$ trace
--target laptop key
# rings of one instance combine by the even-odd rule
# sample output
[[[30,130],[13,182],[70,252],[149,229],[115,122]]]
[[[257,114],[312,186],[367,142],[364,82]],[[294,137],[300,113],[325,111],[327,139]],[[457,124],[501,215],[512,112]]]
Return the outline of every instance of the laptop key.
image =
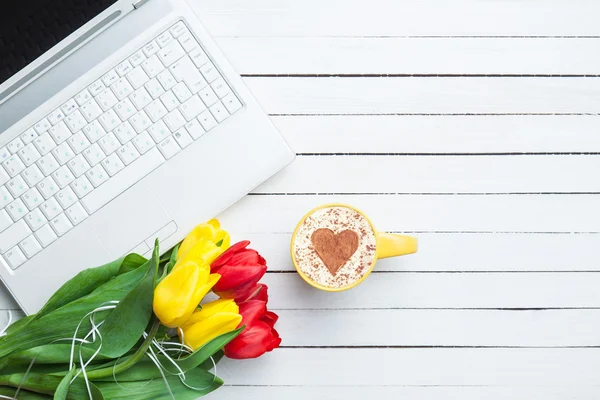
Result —
[[[65,116],[61,109],[57,109],[48,115],[48,117],[47,117],[49,121],[52,125],[55,125],[63,119],[65,118]]]
[[[150,136],[146,130],[134,138],[132,142],[133,142],[136,148],[139,152],[140,154],[144,154],[145,153],[153,147],[155,146],[155,142],[154,141]]]
[[[162,71],[163,71],[165,67],[164,66],[158,58],[157,56],[152,56],[143,62],[141,65],[144,70],[150,79],[154,77]]]
[[[34,127],[34,128],[38,134],[41,134],[47,131],[51,126],[51,125],[47,118],[43,118],[42,120],[37,123]]]
[[[170,28],[170,33],[176,38],[188,31],[186,26],[185,25],[181,20],[174,25]]]
[[[17,198],[18,197],[19,197],[29,189],[28,185],[26,183],[23,178],[19,175],[7,182],[6,186],[11,193],[13,197]]]
[[[6,205],[10,203],[13,199],[12,195],[10,194],[8,190],[5,186],[1,186],[0,189],[0,209],[4,208]]]
[[[63,188],[72,182],[75,178],[71,171],[70,170],[67,166],[61,166],[60,168],[53,173],[52,172],[52,177],[56,183],[57,183],[60,188]]]
[[[127,61],[124,61],[115,68],[116,71],[120,77],[123,77],[133,69],[132,65]]]
[[[22,198],[29,210],[32,210],[37,208],[44,200],[42,196],[36,188],[32,188],[24,194]]]
[[[18,151],[24,147],[24,143],[22,142],[20,138],[17,138],[15,139],[7,145],[7,148],[10,153],[13,154],[17,153]]]
[[[37,186],[38,188],[44,197],[46,199],[47,199],[51,198],[54,194],[58,192],[59,188],[51,177],[45,177]]]
[[[113,84],[119,79],[119,75],[117,74],[115,70],[112,70],[108,72],[102,77],[102,81],[106,87],[107,87]]]
[[[146,74],[141,66],[139,66],[135,68],[126,76],[128,80],[135,90],[143,86],[149,79],[148,75]]]
[[[229,113],[233,114],[234,113],[242,107],[241,103],[239,101],[236,96],[232,93],[230,93],[223,98],[223,103],[229,112]]]
[[[77,225],[85,219],[88,215],[82,206],[78,203],[77,203],[73,205],[73,206],[66,210],[66,214],[69,219],[73,225]]]
[[[99,117],[103,112],[103,110],[93,98],[88,103],[84,104],[80,109],[80,110],[87,122],[91,122]],[[102,97],[102,93],[97,96],[97,99],[105,103],[109,101],[106,97]],[[105,109],[108,109],[112,106],[110,105]],[[114,102],[116,105],[116,98]]]
[[[70,115],[64,120],[71,131],[73,133],[75,133],[87,125],[87,122],[79,110],[77,110],[72,114]]]
[[[60,144],[72,136],[71,132],[67,127],[65,123],[61,121],[55,126],[51,128],[48,132],[56,144]]]
[[[217,125],[217,122],[210,112],[209,110],[205,110],[198,118],[200,122],[205,131],[208,131],[213,128]]]
[[[0,210],[0,232],[4,231],[7,228],[13,224],[13,221],[5,210],[1,209]]]
[[[4,256],[8,263],[12,269],[16,269],[18,267],[26,261],[26,257],[18,247],[15,247],[6,253]]]
[[[41,170],[44,175],[47,176],[58,169],[60,165],[59,164],[56,160],[52,154],[47,154],[39,160],[37,164]]]
[[[23,171],[22,176],[25,180],[28,185],[28,186],[32,187],[38,184],[44,177],[41,172],[38,166],[34,164],[28,168]],[[2,183],[2,179],[0,179],[0,183]]]
[[[27,130],[27,131],[20,135],[20,139],[22,140],[25,145],[31,143],[38,135],[35,129],[31,128]]]
[[[145,57],[149,57],[156,53],[160,48],[156,42],[157,41],[153,41],[144,46],[143,49],[143,53],[147,56]]]
[[[168,67],[169,66],[182,57],[185,53],[185,51],[178,41],[172,41],[171,43],[157,52],[157,56],[164,65]]]
[[[88,102],[92,97],[88,90],[86,89],[85,89],[79,93],[75,98],[75,100],[78,104],[80,106]]]
[[[0,168],[0,185],[2,185],[6,183],[10,178],[7,172],[2,168]]]
[[[42,156],[45,155],[51,151],[56,145],[56,144],[48,133],[47,132],[42,135],[41,135],[34,140],[34,145],[38,150]]]
[[[43,247],[46,247],[52,243],[57,239],[57,236],[50,226],[49,224],[45,224],[39,229],[35,232],[35,235],[39,242]]]
[[[199,93],[199,95],[202,100],[206,106],[207,107],[209,107],[216,103],[219,100],[214,92],[209,85],[206,88],[202,89]]]
[[[173,41],[173,36],[167,31],[160,35],[159,35],[157,39],[156,40],[160,47],[162,48],[164,47]]]
[[[66,187],[60,191],[55,197],[56,198],[63,209],[66,209],[71,206],[78,200],[77,197],[73,191],[70,187]]]
[[[105,84],[99,79],[88,87],[89,92],[92,96],[96,96],[106,88]]]
[[[59,237],[67,233],[73,226],[64,213],[60,214],[50,221],[51,226],[55,232]]]
[[[111,89],[118,99],[118,100],[122,100],[126,97],[133,93],[134,90],[130,83],[128,82],[126,78],[123,77],[118,80],[112,87],[111,85]]]
[[[3,165],[6,171],[9,175],[11,177],[13,177],[17,175],[22,171],[25,169],[25,165],[17,155],[12,155],[8,160],[4,161]]]
[[[133,67],[136,67],[140,65],[146,58],[142,50],[140,50],[132,55],[129,59],[129,61]]]
[[[180,147],[172,136],[170,136],[158,144],[158,147],[161,152],[166,159],[168,159],[172,157],[180,151],[181,149]]]
[[[217,102],[217,103],[210,107],[210,111],[219,123],[226,119],[229,115],[228,111],[226,109],[221,102]]]
[[[190,145],[193,141],[189,134],[188,135],[187,131],[183,128],[177,132],[173,135],[175,139],[181,148],[184,148]]]
[[[86,176],[90,181],[95,188],[101,185],[106,182],[109,176],[101,165],[96,165],[87,172]]]
[[[2,162],[9,158],[10,157],[10,153],[6,146],[2,148],[0,148],[0,162]]]
[[[61,109],[66,116],[67,114],[67,116],[75,111],[78,107],[78,106],[74,99],[71,99],[65,103],[61,106]],[[38,131],[39,134],[43,133]],[[37,128],[36,126],[36,130],[38,130]]]
[[[17,198],[11,203],[6,207],[6,209],[13,220],[16,221],[21,220],[21,218],[25,216],[29,211],[23,202],[20,198]]]
[[[196,119],[191,120],[193,121],[188,122],[185,126],[185,128],[194,141],[195,140],[204,135],[205,131],[198,120]]]
[[[20,248],[28,259],[32,257],[40,251],[41,251],[42,247],[35,238],[34,235],[30,235],[30,236],[23,240],[19,245]]]
[[[44,203],[42,204],[41,209],[47,219],[50,220],[60,213],[62,209],[55,198],[53,197],[48,200]]]
[[[45,217],[39,208],[36,208],[28,214],[26,215],[24,219],[32,230],[35,231],[41,227],[41,226],[47,222],[46,218]]]

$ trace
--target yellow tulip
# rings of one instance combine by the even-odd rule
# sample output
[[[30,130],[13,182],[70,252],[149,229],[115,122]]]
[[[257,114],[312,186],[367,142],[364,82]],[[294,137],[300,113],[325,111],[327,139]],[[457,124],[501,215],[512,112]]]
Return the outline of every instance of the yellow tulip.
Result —
[[[184,343],[195,350],[222,334],[235,330],[241,322],[242,317],[239,313],[239,308],[233,300],[229,299],[220,299],[215,301],[202,305],[202,309],[195,311],[189,319],[179,330],[179,334]]]
[[[205,223],[197,226],[189,233],[180,246],[178,252],[178,260],[174,267],[177,268],[184,263],[188,261],[193,261],[199,264],[205,263],[209,265],[222,253],[230,246],[230,236],[225,230],[221,229],[218,220],[213,219]]]
[[[154,312],[164,326],[173,328],[180,326],[186,323],[205,295],[209,292],[219,279],[221,275],[215,274],[210,274],[210,266],[206,264],[199,264],[189,261],[182,264],[176,269],[172,270],[157,286],[154,292],[153,307]]]

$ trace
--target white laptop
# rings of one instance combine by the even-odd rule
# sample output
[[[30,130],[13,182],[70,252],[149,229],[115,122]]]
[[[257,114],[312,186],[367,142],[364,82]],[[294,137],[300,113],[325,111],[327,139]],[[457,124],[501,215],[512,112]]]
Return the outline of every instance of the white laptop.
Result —
[[[159,237],[163,252],[181,240],[194,225],[212,218],[293,160],[293,154],[200,23],[195,13],[183,0],[1,0],[0,15],[0,278],[27,314],[36,312],[59,286],[82,269],[103,264],[130,252],[149,254],[154,238]]]

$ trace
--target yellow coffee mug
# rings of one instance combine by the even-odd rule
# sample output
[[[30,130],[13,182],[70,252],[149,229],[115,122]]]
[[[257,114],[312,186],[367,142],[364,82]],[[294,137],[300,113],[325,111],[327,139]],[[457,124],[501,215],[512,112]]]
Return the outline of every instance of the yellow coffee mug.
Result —
[[[366,279],[372,271],[378,259],[416,253],[418,248],[418,242],[415,237],[403,235],[381,232],[377,231],[369,218],[361,211],[349,205],[338,203],[327,204],[314,208],[301,218],[295,229],[292,236],[290,250],[293,263],[300,276],[310,285],[318,289],[330,292],[338,292],[350,289],[356,286]],[[367,221],[370,226],[375,238],[375,253],[371,265],[361,278],[346,286],[340,287],[332,287],[323,285],[317,282],[306,275],[300,266],[296,258],[295,245],[296,238],[306,219],[318,211],[326,208],[347,208],[359,214]]]

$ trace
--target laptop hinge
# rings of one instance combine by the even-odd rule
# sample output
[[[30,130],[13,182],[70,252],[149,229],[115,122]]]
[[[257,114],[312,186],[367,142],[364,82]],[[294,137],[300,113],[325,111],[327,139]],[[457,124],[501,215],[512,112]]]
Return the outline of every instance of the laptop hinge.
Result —
[[[149,1],[150,0],[135,0],[132,4],[135,10],[139,8]]]

